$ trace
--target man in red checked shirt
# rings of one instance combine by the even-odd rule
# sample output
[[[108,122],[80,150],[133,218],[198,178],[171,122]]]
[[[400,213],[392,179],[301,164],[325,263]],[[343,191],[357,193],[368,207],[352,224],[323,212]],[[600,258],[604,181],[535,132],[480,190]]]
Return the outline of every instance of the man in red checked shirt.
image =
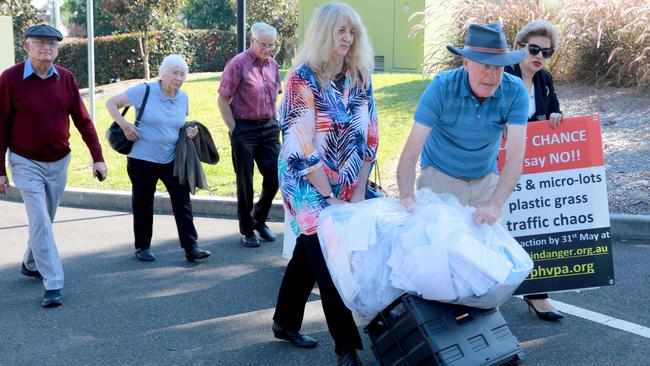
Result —
[[[20,189],[28,218],[29,237],[21,268],[22,274],[42,281],[46,290],[41,303],[44,308],[62,305],[61,291],[64,281],[64,274],[53,234],[52,223],[66,185],[68,164],[70,160],[70,116],[93,157],[93,173],[101,180],[107,176],[107,170],[95,128],[81,99],[75,79],[69,71],[53,63],[58,54],[58,43],[64,38],[58,30],[47,25],[37,25],[25,30],[24,46],[28,59],[9,68],[0,75],[0,195],[6,195],[10,186],[6,171],[5,160],[7,155],[14,183]]]
[[[276,101],[281,88],[278,64],[271,56],[274,48],[277,34],[276,29],[262,22],[251,25],[251,43],[249,49],[237,55],[227,63],[223,72],[218,93],[218,104],[222,117],[228,128],[231,142],[233,165],[236,176],[239,226],[242,246],[259,247],[260,243],[254,232],[256,230],[263,241],[275,241],[275,235],[265,223],[274,198],[279,188],[277,164],[280,147],[279,138],[280,129],[276,117]],[[253,205],[253,180],[254,162],[263,177],[262,190],[259,201]]]

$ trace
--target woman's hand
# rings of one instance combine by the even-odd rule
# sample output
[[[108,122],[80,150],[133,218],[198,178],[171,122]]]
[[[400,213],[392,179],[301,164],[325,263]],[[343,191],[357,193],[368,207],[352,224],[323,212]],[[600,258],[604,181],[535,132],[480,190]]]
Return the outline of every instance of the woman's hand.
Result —
[[[563,115],[560,113],[551,113],[549,117],[549,128],[550,126],[553,130],[554,129],[561,124]]]
[[[127,124],[120,125],[120,126],[124,132],[126,138],[130,141],[136,141],[140,139],[139,132],[139,128],[130,123],[125,123]]]
[[[365,198],[365,190],[358,189],[354,191],[349,201],[351,203],[355,203],[363,201]]]
[[[349,203],[345,201],[335,197],[333,198],[327,198],[326,201],[329,205],[333,205],[344,204]]]
[[[186,134],[189,139],[193,139],[198,133],[199,132],[198,127],[187,127],[186,130]]]

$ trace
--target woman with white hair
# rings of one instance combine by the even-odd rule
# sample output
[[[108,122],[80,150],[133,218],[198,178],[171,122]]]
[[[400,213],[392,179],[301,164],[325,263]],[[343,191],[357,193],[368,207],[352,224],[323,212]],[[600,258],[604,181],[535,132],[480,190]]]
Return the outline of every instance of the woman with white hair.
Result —
[[[364,27],[358,14],[346,4],[330,3],[320,8],[315,14],[307,30],[304,43],[287,78],[285,92],[280,111],[280,122],[283,138],[278,164],[281,192],[285,210],[285,218],[297,237],[295,249],[288,265],[280,288],[274,318],[273,332],[276,337],[288,340],[298,347],[311,348],[316,346],[316,340],[300,332],[305,305],[314,285],[318,283],[322,305],[330,333],[334,341],[339,365],[361,365],[356,350],[362,348],[362,343],[350,310],[346,308],[332,281],[322,254],[318,236],[318,215],[327,206],[360,201],[364,199],[371,166],[375,160],[378,141],[378,127],[370,76],[373,69],[373,53]]]
[[[140,84],[110,98],[106,103],[109,114],[119,124],[128,140],[134,142],[133,147],[127,158],[127,172],[132,184],[132,199],[133,225],[135,240],[135,256],[142,261],[154,261],[155,257],[150,249],[153,223],[153,205],[157,182],[161,180],[169,193],[181,245],[185,252],[186,260],[193,261],[209,257],[211,253],[196,246],[198,237],[193,221],[192,206],[189,193],[190,189],[187,184],[181,185],[177,177],[173,176],[173,168],[177,143],[180,131],[185,128],[185,132],[189,138],[194,138],[198,132],[197,127],[185,127],[185,120],[188,113],[188,95],[180,90],[188,72],[188,66],[183,56],[172,54],[164,58],[159,68],[159,79],[153,82]],[[146,103],[138,126],[126,121],[119,111],[121,107],[136,106],[136,115],[140,110],[145,99]]]

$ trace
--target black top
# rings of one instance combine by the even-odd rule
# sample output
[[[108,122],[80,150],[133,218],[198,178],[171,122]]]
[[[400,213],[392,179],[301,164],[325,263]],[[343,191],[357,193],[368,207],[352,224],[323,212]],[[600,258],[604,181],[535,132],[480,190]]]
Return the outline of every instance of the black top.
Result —
[[[552,75],[544,69],[542,69],[533,75],[533,83],[535,90],[535,113],[530,117],[529,121],[549,120],[551,113],[561,113],[559,103],[553,85]],[[504,70],[509,73],[521,78],[522,76],[521,70],[519,64],[506,66]]]

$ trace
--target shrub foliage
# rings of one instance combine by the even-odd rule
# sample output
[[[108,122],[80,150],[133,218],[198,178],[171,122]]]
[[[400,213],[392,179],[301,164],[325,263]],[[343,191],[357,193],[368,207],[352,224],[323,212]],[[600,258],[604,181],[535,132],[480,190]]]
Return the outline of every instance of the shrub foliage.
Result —
[[[236,38],[234,33],[215,30],[186,30],[171,36],[164,31],[154,32],[151,36],[151,53],[150,60],[153,75],[157,73],[157,67],[165,56],[171,53],[183,54],[187,59],[191,72],[212,72],[222,70],[226,62],[236,54]],[[110,83],[118,79],[123,80],[142,78],[143,61],[139,51],[138,34],[121,34],[112,36],[99,37],[95,38],[95,80],[98,85]],[[80,87],[88,86],[87,73],[87,39],[62,42],[56,63],[71,70],[74,74]]]
[[[457,2],[452,11],[452,23],[457,27],[442,35],[447,44],[462,47],[468,26],[472,23],[488,23],[499,21],[503,24],[508,41],[512,43],[517,32],[526,24],[534,19],[543,18],[555,24],[560,34],[560,43],[556,53],[549,62],[548,67],[557,80],[602,84],[617,86],[631,86],[650,87],[650,4],[645,0],[569,0],[559,1],[525,0],[521,1],[509,0],[462,0]],[[443,47],[426,51],[424,70],[428,74],[460,66],[460,59],[451,54]],[[432,22],[442,16],[438,7],[428,6],[425,10],[422,24],[414,27],[414,32],[426,28],[427,22]],[[432,36],[441,37],[440,33]]]

